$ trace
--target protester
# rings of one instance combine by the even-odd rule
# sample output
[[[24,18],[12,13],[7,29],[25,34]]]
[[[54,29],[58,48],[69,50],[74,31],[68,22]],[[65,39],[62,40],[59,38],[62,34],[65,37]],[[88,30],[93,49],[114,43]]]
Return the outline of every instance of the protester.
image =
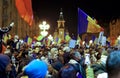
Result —
[[[67,64],[64,65],[59,72],[59,78],[77,78],[77,71],[72,64],[67,63]],[[79,77],[78,76],[78,78],[79,78]]]
[[[79,72],[79,74],[82,78],[86,78],[85,70],[81,64],[80,62],[81,58],[82,57],[77,57],[80,55],[76,55],[76,52],[72,53],[71,53],[70,57],[71,57],[70,61],[68,63],[72,64],[77,72],[78,74]],[[78,78],[79,78],[79,77],[78,76]]]
[[[45,77],[47,74],[48,67],[46,63],[43,61],[38,60],[40,59],[37,59],[33,60],[27,65],[23,68],[24,73],[27,75],[28,75],[29,78],[45,78]]]
[[[6,51],[4,51],[4,54],[9,55],[12,65],[13,68],[11,70],[11,64],[8,64],[8,61],[5,61],[0,55],[0,78],[6,78],[7,75],[10,78],[60,78],[58,77],[63,78],[119,78],[119,60],[119,51],[115,54],[114,54],[113,50],[118,50],[116,47],[108,47],[100,45],[94,43],[94,45],[89,45],[85,46],[84,44],[79,46],[77,45],[73,48],[70,47],[69,44],[65,43],[65,44],[60,43],[60,45],[52,44],[49,46],[45,44],[43,43],[45,42],[39,41],[42,43],[40,43],[37,41],[35,41],[31,42],[35,44],[31,44],[31,45],[23,41],[22,43],[21,41],[22,39],[17,35],[15,35],[14,38],[15,39],[9,40],[8,39],[6,43],[4,42],[7,47]],[[106,58],[107,60],[107,66],[106,63]],[[106,69],[106,65],[107,67],[107,72]],[[20,43],[20,45],[18,44],[16,43]],[[118,73],[114,73],[114,71],[116,72]],[[6,71],[8,70],[9,68],[9,71]],[[12,29],[11,25],[10,26]],[[1,35],[1,31],[0,33]],[[110,53],[110,57],[109,55]],[[112,63],[111,61],[112,59]],[[4,66],[4,70],[3,68]]]
[[[6,33],[10,31],[14,25],[14,22],[11,22],[9,26],[5,28],[0,28],[0,53],[2,53],[2,40],[4,33]]]
[[[108,78],[120,78],[120,51],[118,50],[119,51],[114,51],[110,53],[107,59],[106,66],[107,71],[108,75]]]
[[[10,61],[10,59],[7,55],[1,54],[0,55],[0,78],[8,78],[9,76],[9,72],[13,69],[11,67],[12,65]]]

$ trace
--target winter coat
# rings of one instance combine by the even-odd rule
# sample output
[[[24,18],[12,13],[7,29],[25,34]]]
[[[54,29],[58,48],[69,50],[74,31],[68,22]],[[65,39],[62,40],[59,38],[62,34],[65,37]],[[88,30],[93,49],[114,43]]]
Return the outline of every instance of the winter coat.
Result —
[[[24,69],[23,69],[25,74],[28,75],[29,78],[45,78],[45,77],[47,73],[48,67],[46,63],[45,62],[38,59],[34,59],[36,60],[32,60],[28,65],[26,65]]]
[[[10,63],[10,59],[7,55],[1,54],[0,55],[0,78],[7,78],[8,74],[7,76],[6,70],[6,66]]]

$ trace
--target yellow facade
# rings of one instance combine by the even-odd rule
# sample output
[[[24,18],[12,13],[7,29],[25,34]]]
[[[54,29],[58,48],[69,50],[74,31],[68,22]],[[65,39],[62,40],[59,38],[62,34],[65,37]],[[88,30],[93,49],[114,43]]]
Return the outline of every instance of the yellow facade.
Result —
[[[58,38],[57,37],[62,40],[65,40],[65,21],[63,17],[63,12],[61,10],[59,18],[57,22],[58,25],[54,33],[54,39]]]

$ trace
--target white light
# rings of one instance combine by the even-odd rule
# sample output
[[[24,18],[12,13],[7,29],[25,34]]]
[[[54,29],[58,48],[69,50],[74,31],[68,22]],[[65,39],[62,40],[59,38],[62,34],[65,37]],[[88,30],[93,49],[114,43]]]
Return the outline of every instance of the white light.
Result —
[[[50,25],[45,23],[47,22],[45,21],[43,21],[43,23],[39,25],[39,28],[42,30],[48,30],[50,27]]]
[[[91,40],[90,39],[89,44],[92,44],[94,42]]]
[[[49,40],[53,41],[53,38],[50,34],[48,37]]]
[[[48,32],[46,31],[41,31],[41,35],[45,37],[46,35],[47,37]]]
[[[50,27],[50,25],[45,22],[47,21],[43,21],[42,24],[39,25],[39,27],[41,30],[40,34],[45,37],[46,35],[47,37],[48,33],[46,30],[48,30]]]
[[[43,25],[47,24],[46,23],[46,21],[43,21]]]
[[[84,46],[85,42],[85,41],[83,41],[82,43]]]
[[[61,34],[63,33],[61,32],[60,32]]]
[[[119,35],[117,39],[120,40],[120,36]]]
[[[52,43],[53,44],[55,44],[54,40]]]

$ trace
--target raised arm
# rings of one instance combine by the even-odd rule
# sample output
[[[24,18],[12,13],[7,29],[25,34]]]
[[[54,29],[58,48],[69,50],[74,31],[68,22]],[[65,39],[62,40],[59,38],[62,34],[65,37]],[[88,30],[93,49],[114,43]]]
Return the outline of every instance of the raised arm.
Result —
[[[2,29],[1,27],[0,29],[0,33],[6,33],[10,31],[14,25],[14,22],[11,22],[9,26]]]

